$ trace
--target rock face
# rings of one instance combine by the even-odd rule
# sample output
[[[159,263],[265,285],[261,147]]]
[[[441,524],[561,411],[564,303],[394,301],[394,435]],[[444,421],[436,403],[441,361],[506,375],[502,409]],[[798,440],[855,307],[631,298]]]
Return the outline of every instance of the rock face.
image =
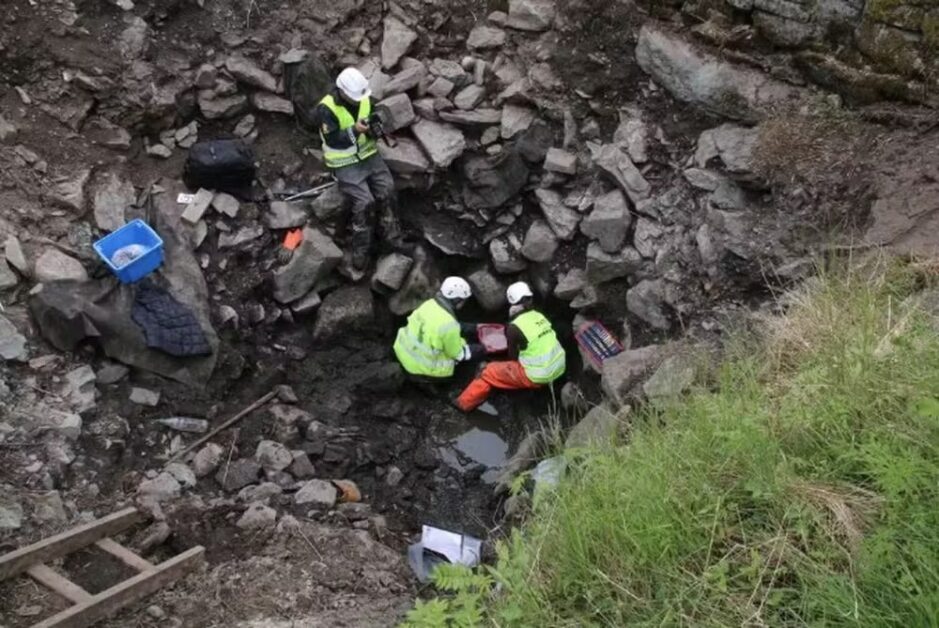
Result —
[[[588,217],[584,219],[580,226],[580,230],[588,237],[597,241],[604,252],[614,254],[622,249],[631,221],[631,217],[626,199],[620,190],[615,190],[598,198],[594,204],[594,208]]]
[[[55,249],[48,249],[38,258],[34,271],[34,275],[37,281],[41,282],[68,281],[77,281],[81,282],[88,281],[89,277],[83,265],[77,260]]]
[[[510,0],[506,26],[519,30],[536,31],[546,31],[552,27],[556,13],[556,0]]]
[[[913,256],[936,257],[939,253],[939,243],[935,236],[939,227],[939,183],[934,176],[926,174],[930,166],[924,164],[923,168],[912,168],[892,176],[878,177],[875,189],[876,198],[871,207],[872,222],[865,236],[866,242],[876,246],[885,246],[896,253]]]
[[[417,34],[398,19],[390,16],[384,20],[384,31],[381,50],[382,66],[385,70],[392,69],[408,51],[411,46],[417,39]]]
[[[679,100],[695,104],[715,113],[732,119],[753,120],[761,118],[773,105],[794,104],[807,97],[804,91],[771,78],[759,71],[737,66],[700,50],[679,35],[647,23],[641,28],[635,55],[640,66]]]
[[[453,126],[428,120],[421,120],[413,126],[413,134],[429,156],[435,167],[440,168],[447,168],[462,154],[466,147],[466,141],[463,133]]]
[[[334,339],[342,334],[356,330],[360,331],[368,329],[373,322],[374,312],[374,299],[372,293],[367,286],[351,286],[338,289],[327,296],[320,307],[313,331],[313,337],[316,342],[323,342]]]
[[[303,241],[295,251],[289,263],[274,273],[274,298],[281,303],[290,303],[299,299],[309,292],[315,284],[330,273],[342,259],[343,253],[328,236],[316,229],[306,228],[303,233],[304,237]]]

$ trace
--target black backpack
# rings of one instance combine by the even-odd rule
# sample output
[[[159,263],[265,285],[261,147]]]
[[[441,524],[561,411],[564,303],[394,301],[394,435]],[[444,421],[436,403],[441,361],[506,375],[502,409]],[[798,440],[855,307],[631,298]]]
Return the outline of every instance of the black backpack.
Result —
[[[220,139],[198,142],[191,146],[184,168],[183,180],[190,189],[204,188],[215,190],[241,190],[252,185],[257,173],[255,154],[251,146],[241,139]]]

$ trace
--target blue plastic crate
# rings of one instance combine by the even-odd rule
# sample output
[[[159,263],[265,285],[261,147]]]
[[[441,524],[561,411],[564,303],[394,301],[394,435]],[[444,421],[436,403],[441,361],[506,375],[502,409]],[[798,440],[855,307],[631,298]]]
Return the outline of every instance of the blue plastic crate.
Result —
[[[135,283],[162,265],[163,259],[163,241],[155,231],[144,221],[137,219],[95,242],[93,248],[112,272],[123,283]],[[113,264],[111,259],[117,250],[132,244],[139,244],[147,250],[143,254],[124,266],[118,267]]]

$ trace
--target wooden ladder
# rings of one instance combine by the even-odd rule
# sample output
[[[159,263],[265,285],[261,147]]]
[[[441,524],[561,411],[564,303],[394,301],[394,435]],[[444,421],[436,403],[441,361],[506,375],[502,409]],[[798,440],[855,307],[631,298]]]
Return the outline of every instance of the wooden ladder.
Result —
[[[155,565],[110,538],[143,519],[135,508],[131,507],[14,551],[0,557],[0,581],[25,573],[40,583],[75,604],[69,608],[36,624],[31,628],[84,628],[147,596],[172,583],[203,561],[204,547],[198,546],[159,564]],[[93,544],[140,573],[98,594],[92,594],[49,567],[44,563],[69,555]]]

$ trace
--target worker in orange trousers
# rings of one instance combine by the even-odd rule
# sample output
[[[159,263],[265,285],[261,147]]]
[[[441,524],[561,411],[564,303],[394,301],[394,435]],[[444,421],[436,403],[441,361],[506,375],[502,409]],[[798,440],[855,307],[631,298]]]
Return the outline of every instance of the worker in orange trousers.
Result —
[[[486,401],[494,388],[505,390],[526,390],[540,388],[560,378],[566,370],[566,355],[548,319],[533,308],[533,294],[527,283],[519,282],[509,286],[506,294],[510,307],[510,322],[506,329],[509,361],[489,362],[456,400],[457,407],[466,413],[474,410]]]

